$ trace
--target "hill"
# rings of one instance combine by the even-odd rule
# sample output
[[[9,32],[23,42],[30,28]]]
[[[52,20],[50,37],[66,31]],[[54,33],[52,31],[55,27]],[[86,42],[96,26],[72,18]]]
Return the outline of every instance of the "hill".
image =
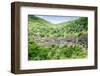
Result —
[[[33,15],[29,15],[28,18],[28,46],[29,60],[40,60],[53,59],[57,59],[74,58],[85,58],[87,55],[87,37],[88,23],[88,19],[85,17],[81,17],[78,19],[73,20],[69,21],[61,22],[63,23],[55,24],[51,23],[46,20],[39,17]]]

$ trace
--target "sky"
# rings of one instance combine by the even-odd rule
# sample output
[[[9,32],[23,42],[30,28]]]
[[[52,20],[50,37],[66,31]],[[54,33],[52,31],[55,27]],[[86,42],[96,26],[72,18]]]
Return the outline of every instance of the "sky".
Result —
[[[78,19],[80,17],[76,16],[45,16],[47,15],[43,16],[42,15],[40,16],[36,16],[42,18],[50,22],[55,24],[60,23],[66,21],[75,20],[73,19]]]

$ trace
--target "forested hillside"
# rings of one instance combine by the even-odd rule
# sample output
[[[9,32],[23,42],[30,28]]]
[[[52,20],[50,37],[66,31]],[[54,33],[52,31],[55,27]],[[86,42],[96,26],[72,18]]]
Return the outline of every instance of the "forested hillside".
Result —
[[[73,59],[86,58],[87,56],[87,48],[88,48],[87,44],[88,40],[87,41],[88,32],[87,34],[88,26],[88,21],[87,17],[81,17],[77,19],[69,21],[67,21],[57,24],[50,23],[49,21],[43,19],[33,15],[29,15],[28,18],[28,59],[31,60],[44,60],[61,59]]]

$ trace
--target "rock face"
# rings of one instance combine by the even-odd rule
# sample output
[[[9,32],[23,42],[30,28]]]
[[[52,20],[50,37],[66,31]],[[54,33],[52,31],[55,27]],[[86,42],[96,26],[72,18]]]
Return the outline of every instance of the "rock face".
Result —
[[[88,34],[83,34],[85,35],[80,35],[78,38],[78,43],[82,45],[87,49],[88,47],[88,36],[87,38]]]
[[[34,34],[36,35],[33,35],[33,38],[36,43],[40,45],[44,45],[42,46],[46,47],[56,44],[54,45],[59,45],[64,44],[62,45],[74,44],[78,43],[82,45],[87,45],[87,40],[88,42],[87,37],[87,35],[74,36],[60,37],[46,37],[40,38],[42,37],[38,34]]]

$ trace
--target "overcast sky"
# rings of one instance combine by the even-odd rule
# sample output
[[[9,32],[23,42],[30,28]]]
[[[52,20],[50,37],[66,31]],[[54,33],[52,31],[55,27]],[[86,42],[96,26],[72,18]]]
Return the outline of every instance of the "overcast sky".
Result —
[[[42,18],[50,22],[55,24],[60,23],[65,21],[69,21],[74,19],[78,19],[80,17],[76,16],[36,16]]]

